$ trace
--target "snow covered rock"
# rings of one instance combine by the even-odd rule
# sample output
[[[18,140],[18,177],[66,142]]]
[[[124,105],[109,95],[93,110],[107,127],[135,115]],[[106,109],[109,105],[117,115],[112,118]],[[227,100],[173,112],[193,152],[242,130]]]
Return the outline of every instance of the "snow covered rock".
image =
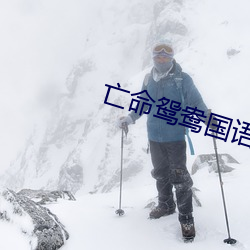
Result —
[[[10,190],[4,190],[0,196],[1,202],[0,219],[13,223],[18,227],[20,227],[21,232],[27,235],[30,245],[32,250],[56,250],[60,248],[65,242],[69,237],[68,233],[55,215],[51,213],[49,209],[45,208],[31,200],[27,197]],[[5,204],[4,206],[1,204]]]
[[[39,190],[23,189],[16,194],[25,196],[39,204],[43,205],[46,204],[53,202],[55,202],[59,199],[74,200],[76,200],[72,193],[68,191],[57,191]]]
[[[233,48],[231,48],[227,50],[227,55],[229,59],[234,56],[238,54],[239,52],[240,54],[240,50]]]
[[[191,174],[193,175],[194,174],[200,169],[205,168],[203,167],[208,167],[209,172],[218,172],[216,158],[215,154],[201,154],[203,155],[198,155],[192,166]],[[221,172],[227,173],[225,172],[230,172],[235,169],[234,168],[226,164],[238,164],[240,163],[231,156],[232,155],[226,154],[218,154]]]

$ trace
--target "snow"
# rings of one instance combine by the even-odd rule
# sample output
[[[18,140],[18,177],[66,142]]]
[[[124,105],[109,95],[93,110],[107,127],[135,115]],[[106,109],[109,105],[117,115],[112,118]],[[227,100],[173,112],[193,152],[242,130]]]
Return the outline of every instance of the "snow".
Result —
[[[3,237],[4,236],[0,242],[0,247],[1,249],[16,250],[17,248],[20,249],[30,249],[30,245],[29,242],[25,236],[26,235],[21,234],[19,229],[14,225],[12,225],[8,222],[5,222],[1,221],[0,226],[0,233]]]
[[[219,183],[217,174],[208,172],[208,169],[203,169],[197,172],[193,177],[195,187],[201,189],[197,194],[202,204],[202,207],[194,206],[195,222],[197,233],[194,243],[186,244],[182,242],[179,223],[177,219],[177,213],[157,220],[148,220],[148,214],[150,209],[145,207],[151,200],[155,200],[156,195],[155,185],[154,181],[149,174],[150,166],[132,181],[124,183],[122,197],[122,208],[125,212],[124,216],[119,217],[115,212],[118,208],[119,194],[119,188],[110,193],[88,194],[78,194],[75,201],[60,200],[58,204],[46,205],[50,210],[57,215],[70,234],[70,238],[61,249],[66,250],[82,248],[90,250],[102,249],[113,250],[119,249],[123,250],[128,249],[134,250],[141,249],[147,250],[156,249],[162,250],[166,249],[191,249],[195,250],[202,249],[206,250],[215,249],[250,249],[250,241],[247,228],[250,226],[249,215],[249,197],[245,191],[250,189],[250,184],[248,178],[250,171],[248,165],[238,165],[236,169],[231,173],[223,174],[223,185],[225,193],[228,212],[231,236],[240,242],[233,247],[222,242],[227,238],[227,234]],[[1,235],[6,235],[6,237],[2,237],[1,243],[2,249],[19,249],[24,250],[29,248],[24,236],[20,234],[14,226],[5,222],[0,222]],[[15,240],[13,243],[13,236]]]
[[[88,250],[105,249],[113,250],[118,249],[129,249],[133,250],[142,249],[146,250],[155,249],[163,250],[166,249],[191,249],[195,250],[202,249],[206,250],[215,249],[230,249],[229,245],[222,243],[224,239],[228,238],[222,203],[219,181],[217,174],[208,173],[208,169],[202,169],[193,176],[195,186],[201,190],[197,194],[202,204],[202,207],[194,206],[195,222],[197,233],[194,243],[186,244],[182,242],[179,223],[177,219],[177,213],[157,220],[148,220],[149,208],[144,208],[156,195],[154,182],[150,176],[145,172],[141,175],[141,178],[124,184],[122,196],[122,208],[125,212],[124,216],[119,217],[115,212],[118,208],[119,194],[119,189],[107,194],[87,194],[79,195],[76,202],[62,201],[58,204],[48,206],[60,219],[70,233],[70,238],[62,250],[76,249],[80,246]],[[249,216],[250,216],[248,195],[244,196],[245,190],[249,190],[250,185],[247,180],[250,171],[248,166],[240,165],[232,172],[227,174],[223,174],[223,183],[228,211],[229,222],[232,238],[238,239],[239,243],[232,249],[250,249],[250,242],[247,229],[250,225]]]
[[[31,249],[37,244],[37,240],[33,234],[33,224],[31,218],[26,215],[28,214],[22,214],[22,216],[15,211],[15,207],[11,204],[2,196],[0,196],[0,216],[8,219],[8,221],[4,220],[1,220],[0,227],[0,233],[2,237],[0,244],[0,248],[3,249],[13,250],[18,248],[19,249]],[[2,214],[3,210],[5,212]]]
[[[124,150],[124,157],[127,161],[124,167],[129,166],[131,154],[143,165],[143,171],[138,175],[131,177],[123,184],[123,194],[122,207],[125,211],[125,215],[120,217],[115,214],[118,205],[119,193],[118,185],[108,193],[93,193],[95,186],[110,179],[119,168],[120,160],[120,134],[115,127],[115,120],[119,116],[128,114],[126,110],[122,111],[103,104],[107,89],[104,84],[115,85],[119,81],[122,87],[134,93],[139,91],[143,77],[150,68],[150,64],[142,69],[144,54],[148,49],[146,41],[150,27],[154,24],[153,10],[153,1],[118,1],[113,0],[99,1],[46,1],[15,0],[0,2],[0,20],[4,27],[0,47],[1,51],[0,68],[1,72],[0,115],[3,119],[0,127],[1,173],[7,168],[9,162],[23,146],[26,137],[33,129],[34,121],[40,124],[46,123],[50,106],[57,97],[58,92],[63,93],[67,91],[64,84],[67,76],[75,63],[79,60],[94,62],[93,71],[87,73],[80,79],[75,99],[64,103],[61,112],[67,110],[71,117],[91,121],[82,148],[81,157],[84,173],[84,187],[76,194],[77,202],[61,201],[57,204],[48,206],[65,226],[71,236],[62,250],[83,248],[89,250],[104,249],[144,249],[181,249],[231,249],[223,241],[227,236],[218,176],[204,168],[193,176],[194,186],[200,190],[197,194],[201,201],[202,207],[193,206],[197,236],[192,244],[184,244],[181,239],[177,213],[157,220],[148,220],[149,209],[144,207],[157,196],[154,181],[150,175],[151,168],[150,157],[143,152],[147,144],[144,116],[135,125],[131,126]],[[182,21],[188,29],[186,36],[173,35],[177,60],[186,72],[190,74],[208,106],[212,108],[215,113],[243,121],[250,122],[246,112],[249,105],[249,75],[250,37],[247,28],[249,21],[249,1],[245,0],[232,1],[198,0],[183,1],[183,8],[163,12],[156,23],[164,23],[167,14],[172,21]],[[229,142],[218,141],[218,153],[229,153],[240,163],[232,173],[223,174],[223,180],[231,232],[231,236],[240,242],[235,249],[250,249],[250,242],[248,228],[250,227],[249,196],[247,192],[250,188],[249,175],[249,148]],[[63,148],[53,146],[48,149],[48,155],[50,172],[45,173],[41,179],[25,180],[26,185],[42,186],[49,179],[53,179],[63,161],[67,158],[66,154],[77,142],[65,142],[62,137]],[[0,249],[29,249],[28,241],[15,224],[1,221],[0,226],[1,239]],[[214,153],[212,138],[204,136],[204,127],[199,134],[191,133],[196,155],[206,153]],[[30,156],[27,161],[35,172],[36,161],[33,151],[29,148]],[[230,57],[226,54],[229,49],[237,49],[240,53]],[[188,168],[190,169],[196,156],[190,156],[188,148]],[[27,142],[39,150],[37,133],[34,142]],[[121,98],[125,105],[129,104],[128,100]],[[40,135],[45,134],[38,128]],[[91,108],[98,106],[98,111]],[[33,176],[31,170],[27,175]]]

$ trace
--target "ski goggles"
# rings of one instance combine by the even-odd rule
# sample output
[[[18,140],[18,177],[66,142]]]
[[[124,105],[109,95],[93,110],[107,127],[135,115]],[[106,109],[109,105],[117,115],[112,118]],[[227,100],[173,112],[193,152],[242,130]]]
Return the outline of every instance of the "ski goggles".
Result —
[[[153,52],[153,57],[161,56],[166,57],[173,58],[174,54],[174,52],[172,48],[164,44],[160,45],[156,45],[158,46],[154,47]]]

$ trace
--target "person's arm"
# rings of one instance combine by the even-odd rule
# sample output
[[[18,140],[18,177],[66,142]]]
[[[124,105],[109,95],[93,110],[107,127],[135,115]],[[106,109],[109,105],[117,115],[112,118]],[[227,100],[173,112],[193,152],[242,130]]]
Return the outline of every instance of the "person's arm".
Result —
[[[184,95],[185,103],[186,106],[195,107],[200,110],[203,111],[204,111],[204,115],[207,116],[209,115],[209,110],[204,102],[202,97],[200,93],[194,84],[192,78],[187,74],[183,73],[183,91]]]
[[[123,125],[122,124],[126,123],[126,125],[134,124],[144,113],[144,111],[145,113],[148,109],[149,108],[144,106],[143,109],[141,116],[139,113],[141,112],[135,112],[134,110],[130,112],[127,116],[120,117],[118,120],[118,127],[122,128]],[[144,79],[141,90],[141,92],[147,89],[148,77],[150,76],[147,74]],[[147,97],[145,93],[144,93],[139,96],[143,97]],[[140,103],[139,108],[136,110],[141,110],[141,107],[142,103]]]

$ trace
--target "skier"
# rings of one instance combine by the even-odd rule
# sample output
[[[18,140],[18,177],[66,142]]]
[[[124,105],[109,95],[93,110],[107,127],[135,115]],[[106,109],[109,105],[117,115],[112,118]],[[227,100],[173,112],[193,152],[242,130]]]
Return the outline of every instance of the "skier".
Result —
[[[170,42],[166,40],[155,44],[152,49],[153,67],[150,74],[146,75],[142,87],[142,91],[146,90],[148,94],[155,102],[151,101],[151,109],[149,113],[145,107],[140,115],[134,110],[126,116],[118,119],[118,125],[121,129],[124,125],[134,124],[136,120],[140,118],[143,113],[148,113],[147,124],[147,128],[151,157],[153,166],[152,175],[156,180],[156,187],[158,191],[158,205],[149,213],[149,218],[153,219],[157,219],[163,216],[174,214],[176,206],[173,196],[173,186],[175,187],[177,204],[179,213],[178,216],[184,241],[192,241],[195,236],[195,230],[193,214],[192,197],[192,192],[191,188],[193,184],[192,180],[186,166],[186,154],[185,127],[178,124],[173,125],[171,121],[154,116],[162,103],[163,97],[181,103],[183,108],[189,106],[204,111],[204,116],[208,116],[208,110],[200,94],[194,84],[192,79],[188,74],[183,72],[180,66],[174,59],[174,51]],[[175,117],[180,121],[182,117],[178,111]],[[140,96],[148,98],[145,92]],[[177,81],[181,82],[178,87]]]

